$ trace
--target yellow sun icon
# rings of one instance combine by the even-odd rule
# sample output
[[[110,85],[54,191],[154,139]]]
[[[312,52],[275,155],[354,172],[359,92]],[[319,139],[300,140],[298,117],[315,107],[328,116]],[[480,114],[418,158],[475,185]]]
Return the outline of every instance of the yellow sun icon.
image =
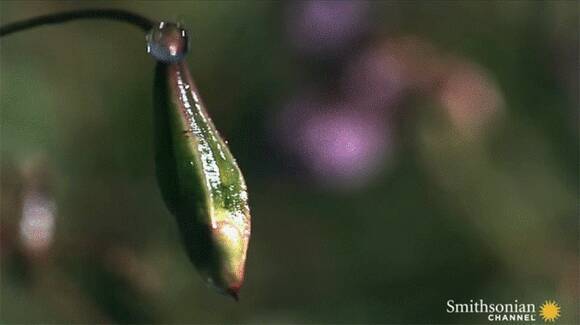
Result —
[[[545,322],[553,322],[560,317],[560,306],[554,301],[546,300],[544,304],[540,306],[539,313],[542,318]]]

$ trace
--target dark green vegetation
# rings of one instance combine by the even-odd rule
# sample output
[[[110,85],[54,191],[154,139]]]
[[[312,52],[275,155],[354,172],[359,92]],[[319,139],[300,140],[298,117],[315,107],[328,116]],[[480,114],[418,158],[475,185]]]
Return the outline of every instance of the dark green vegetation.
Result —
[[[182,18],[191,32],[193,45],[187,61],[211,116],[245,174],[252,210],[252,242],[249,248],[245,283],[238,303],[209,291],[194,270],[184,250],[177,225],[165,206],[155,177],[152,90],[155,62],[146,54],[141,32],[118,23],[82,22],[23,33],[0,41],[1,277],[0,317],[4,323],[46,322],[281,323],[484,323],[484,317],[445,314],[447,298],[460,302],[482,298],[490,302],[540,303],[552,298],[562,306],[561,324],[579,323],[573,311],[578,305],[578,175],[577,94],[578,28],[576,2],[426,2],[410,1],[375,3],[370,11],[371,31],[340,53],[338,60],[299,54],[288,37],[287,10],[280,4],[272,2],[40,2],[1,1],[0,20],[5,22],[60,10],[113,5],[159,19]],[[278,122],[289,98],[309,87],[326,100],[345,102],[340,79],[355,54],[382,42],[396,45],[400,35],[418,38],[438,49],[427,58],[460,58],[484,71],[504,102],[493,120],[471,137],[452,128],[438,94],[441,84],[426,86],[397,101],[391,120],[394,148],[381,159],[375,174],[356,188],[322,182],[335,174],[320,175],[304,160],[289,158],[277,132],[285,125],[307,119],[293,118]],[[33,254],[24,244],[19,231],[24,203],[32,190],[48,194],[55,203],[54,237],[49,250]],[[302,149],[307,131],[288,133]],[[467,90],[452,86],[444,103],[462,104],[450,94]],[[470,73],[457,73],[457,80],[469,79]],[[485,102],[476,95],[466,102]],[[432,62],[419,55],[419,62]]]

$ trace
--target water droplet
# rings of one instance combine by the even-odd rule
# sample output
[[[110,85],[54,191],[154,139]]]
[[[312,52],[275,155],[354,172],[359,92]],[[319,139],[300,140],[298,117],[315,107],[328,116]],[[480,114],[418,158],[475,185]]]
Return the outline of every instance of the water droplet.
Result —
[[[148,33],[146,37],[147,43],[147,52],[151,54],[158,61],[169,63],[174,63],[183,60],[189,50],[189,39],[187,31],[177,24],[168,22],[161,22]]]

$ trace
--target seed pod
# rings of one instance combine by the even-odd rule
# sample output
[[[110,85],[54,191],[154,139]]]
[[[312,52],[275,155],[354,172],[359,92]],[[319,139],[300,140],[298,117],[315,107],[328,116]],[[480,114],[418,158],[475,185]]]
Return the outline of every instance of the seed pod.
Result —
[[[250,236],[250,216],[245,182],[235,160],[213,124],[198,93],[185,62],[170,60],[162,61],[158,58],[155,77],[154,99],[155,103],[156,170],[163,197],[169,209],[176,218],[189,256],[193,263],[207,281],[223,292],[231,295],[237,300],[238,291],[243,283],[245,259]],[[180,32],[176,33],[177,25],[169,23],[159,25],[156,38],[166,42],[164,46],[168,46],[179,49],[187,49],[186,45],[178,42],[187,42],[186,34]],[[164,35],[171,35],[171,40],[163,39]],[[176,39],[175,35],[184,35]]]

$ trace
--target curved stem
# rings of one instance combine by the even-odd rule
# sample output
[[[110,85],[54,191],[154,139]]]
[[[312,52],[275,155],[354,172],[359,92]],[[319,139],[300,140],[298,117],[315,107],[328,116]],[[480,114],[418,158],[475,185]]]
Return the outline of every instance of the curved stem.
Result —
[[[0,37],[3,37],[13,33],[45,25],[62,23],[74,20],[85,19],[102,19],[122,21],[136,26],[147,33],[155,24],[154,21],[140,15],[125,10],[115,9],[87,9],[85,10],[78,10],[59,13],[40,16],[0,26]]]

